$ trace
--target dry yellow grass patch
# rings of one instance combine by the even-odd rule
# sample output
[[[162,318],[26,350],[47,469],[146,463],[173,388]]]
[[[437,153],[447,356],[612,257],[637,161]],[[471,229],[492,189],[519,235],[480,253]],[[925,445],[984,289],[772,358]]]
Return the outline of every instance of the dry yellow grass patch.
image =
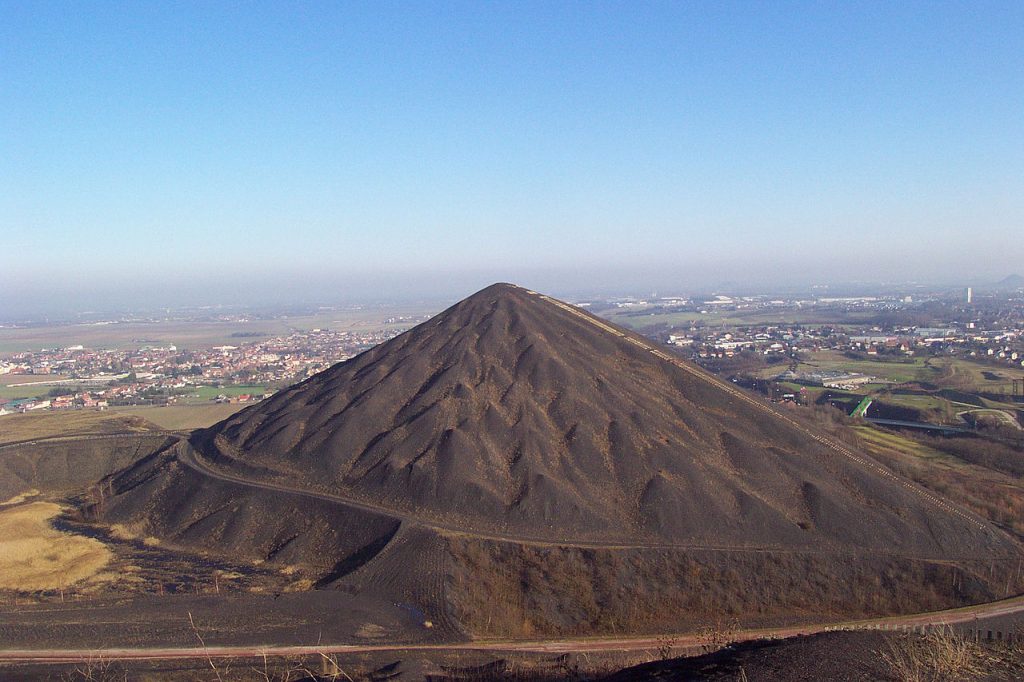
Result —
[[[36,502],[0,511],[0,589],[31,591],[50,589],[61,589],[90,578],[111,579],[112,575],[97,576],[108,563],[112,557],[111,553],[100,541],[57,531],[48,522],[62,510],[58,505],[46,502]]]
[[[40,491],[36,489],[31,489],[13,497],[6,501],[0,503],[0,507],[9,506],[19,504],[27,500],[28,498],[40,495]]]
[[[115,538],[121,540],[135,540],[143,536],[140,524],[112,524],[109,528],[110,534]]]

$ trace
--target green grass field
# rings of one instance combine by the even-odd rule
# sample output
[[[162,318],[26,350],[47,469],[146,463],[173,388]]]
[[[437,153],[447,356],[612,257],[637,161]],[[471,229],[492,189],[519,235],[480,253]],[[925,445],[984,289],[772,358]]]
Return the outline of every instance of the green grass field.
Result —
[[[42,386],[10,386],[4,385],[0,387],[0,398],[15,399],[33,398],[46,396],[53,386],[44,385]]]
[[[800,371],[816,370],[821,371],[839,371],[863,374],[898,383],[903,383],[923,379],[933,371],[926,367],[923,358],[910,358],[906,361],[897,361],[888,359],[878,360],[862,360],[849,358],[836,351],[823,351],[814,354],[806,363],[801,363]]]
[[[7,386],[12,384],[33,383],[57,381],[69,378],[64,375],[51,374],[47,375],[0,374],[0,386]]]
[[[932,383],[942,388],[950,388],[967,392],[1012,393],[1012,380],[1024,378],[1024,371],[1013,368],[993,368],[961,358],[935,358],[915,357],[895,359],[888,356],[881,356],[877,359],[857,359],[847,357],[839,351],[825,350],[804,357],[797,369],[802,372],[825,371],[853,372],[877,377],[894,383],[923,382]],[[784,370],[776,366],[762,369],[757,373],[766,379]],[[883,385],[868,384],[864,389],[869,390]],[[986,373],[998,377],[994,379],[986,377]]]
[[[928,395],[914,395],[888,394],[883,398],[886,403],[923,410],[928,410],[943,409],[947,403],[951,402],[939,397]]]
[[[939,451],[890,431],[884,431],[869,425],[851,427],[866,446],[873,451],[894,454],[912,455],[917,458],[939,461],[947,463],[955,463],[960,462],[955,457]]]
[[[220,395],[225,395],[231,397],[247,394],[254,395],[262,394],[266,392],[266,387],[261,385],[236,385],[223,387],[205,386],[200,386],[188,392],[184,397],[187,399],[193,399],[201,401],[208,401]]]
[[[34,388],[30,386],[0,386],[0,397],[9,398],[13,400],[20,398],[35,397],[39,395],[45,395],[50,390],[49,387],[42,387]]]
[[[260,385],[235,385],[226,387],[200,386],[190,390],[181,398],[187,401],[207,402],[220,395],[225,395],[231,397],[246,394],[264,394],[267,390],[266,386]],[[12,399],[42,397],[46,397],[53,386],[42,386],[36,387],[28,386],[22,387],[0,386],[0,397]]]
[[[835,351],[821,351],[803,359],[797,366],[797,372],[812,372],[833,371],[862,374],[876,377],[884,382],[903,383],[917,380],[925,374],[932,371],[925,366],[923,359],[914,359],[909,363],[886,361],[860,360],[848,358]],[[771,366],[756,373],[763,378],[769,378],[783,372],[787,368],[780,366]],[[887,383],[875,383],[862,386],[861,392],[885,387]]]
[[[995,368],[968,360],[957,358],[950,358],[942,361],[949,369],[950,375],[944,382],[964,390],[991,393],[1004,393],[1008,395],[1012,394],[1012,381],[1024,379],[1024,369],[1009,367],[1001,367]]]
[[[955,399],[956,394],[906,395],[891,391],[896,384],[925,382],[936,387],[971,394],[978,393],[1011,394],[1013,378],[1024,378],[1024,373],[1013,368],[993,368],[962,358],[927,358],[923,357],[897,358],[882,356],[877,359],[858,359],[846,357],[842,352],[828,350],[818,352],[806,357],[797,366],[798,372],[840,371],[876,376],[882,383],[873,382],[856,387],[851,393],[861,396],[871,396],[888,404],[920,410],[925,421],[953,421],[955,413],[979,407]],[[984,408],[1007,411],[1011,416],[1023,406],[1008,400],[995,400],[980,398]],[[761,378],[772,378],[785,370],[780,365],[759,369],[755,374]],[[813,400],[823,389],[809,387],[808,392]],[[794,384],[783,382],[782,387],[791,391],[800,388]]]

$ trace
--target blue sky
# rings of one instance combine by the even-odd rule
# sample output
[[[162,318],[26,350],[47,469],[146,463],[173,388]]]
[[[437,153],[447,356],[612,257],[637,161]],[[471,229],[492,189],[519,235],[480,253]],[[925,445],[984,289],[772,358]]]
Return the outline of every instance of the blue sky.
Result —
[[[644,284],[686,287],[709,281],[912,279],[951,282],[1018,271],[1024,246],[1024,3],[862,3],[722,2],[680,3],[73,3],[0,1],[0,291],[0,309],[86,295],[110,302],[137,296],[159,306],[190,298],[265,296],[312,287],[339,292],[418,290],[454,293],[501,279],[557,289]]]

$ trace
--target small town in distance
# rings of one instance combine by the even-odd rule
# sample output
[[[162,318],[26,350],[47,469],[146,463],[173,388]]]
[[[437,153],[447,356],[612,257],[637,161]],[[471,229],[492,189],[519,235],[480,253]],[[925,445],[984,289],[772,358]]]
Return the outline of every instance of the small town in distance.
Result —
[[[583,308],[667,345],[673,352],[780,400],[804,404],[822,397],[885,391],[906,381],[933,378],[944,371],[959,385],[977,386],[986,393],[1011,399],[1024,393],[1024,298],[1014,275],[993,286],[939,289],[905,286],[886,290],[876,286],[864,295],[834,295],[824,286],[797,295],[733,294],[622,296],[573,300]],[[123,315],[81,323],[5,321],[0,328],[0,415],[37,410],[252,403],[397,335],[437,312],[422,303],[418,312],[394,315],[386,307],[367,315],[364,307],[355,316],[341,309],[332,312],[199,314],[194,311],[159,316]],[[46,341],[93,335],[101,329],[106,343],[42,347]],[[960,426],[969,414],[1013,422],[996,408],[958,410]],[[890,403],[911,407],[922,398],[892,398]],[[203,327],[208,339],[194,340],[190,326]],[[286,335],[274,335],[274,327],[290,327]],[[27,346],[26,335],[41,347]],[[310,326],[333,323],[335,328]]]

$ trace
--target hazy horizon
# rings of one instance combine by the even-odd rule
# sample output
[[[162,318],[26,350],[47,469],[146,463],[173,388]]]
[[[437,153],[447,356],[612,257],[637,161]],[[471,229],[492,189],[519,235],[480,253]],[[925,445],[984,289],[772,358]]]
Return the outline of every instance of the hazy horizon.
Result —
[[[20,293],[16,286],[0,294],[0,322],[22,320],[71,319],[78,315],[96,313],[154,312],[207,307],[220,307],[253,310],[277,310],[354,305],[393,304],[449,304],[496,282],[509,282],[568,298],[633,295],[640,296],[696,295],[718,293],[751,295],[760,294],[810,293],[844,295],[884,292],[912,294],[917,289],[928,291],[968,286],[986,287],[1013,273],[979,277],[924,280],[909,278],[870,279],[787,276],[786,271],[777,276],[751,277],[749,273],[736,273],[736,277],[718,275],[701,278],[671,271],[619,272],[577,272],[532,270],[521,272],[407,273],[403,276],[379,274],[353,278],[332,277],[324,274],[289,275],[278,280],[271,276],[259,279],[226,277],[212,282],[144,282],[129,286],[112,285],[76,288],[72,282],[54,284],[53,289]]]
[[[237,6],[0,3],[0,234],[0,317],[187,305],[325,302],[418,296],[456,299],[495,281],[511,281],[554,293],[710,289],[727,284],[763,289],[839,282],[916,281],[949,286],[996,281],[1021,269],[1024,204],[1024,53],[1018,36],[1024,13],[1020,3],[712,4],[508,4]]]

